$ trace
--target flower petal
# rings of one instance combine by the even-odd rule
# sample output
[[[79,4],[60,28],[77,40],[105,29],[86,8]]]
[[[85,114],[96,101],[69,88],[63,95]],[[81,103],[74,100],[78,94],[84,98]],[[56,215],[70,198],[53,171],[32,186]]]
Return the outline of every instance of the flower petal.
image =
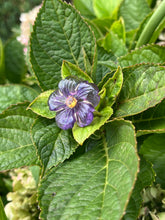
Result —
[[[59,92],[61,91],[57,90],[53,92],[49,97],[48,101],[49,109],[52,111],[57,111],[61,110],[66,107],[65,100],[67,99]]]
[[[57,112],[56,117],[56,122],[58,126],[59,127],[64,130],[65,130],[69,129],[73,127],[76,120],[74,116],[74,110],[72,109],[70,109],[66,107],[65,109],[59,112]]]
[[[75,78],[71,77],[70,78],[68,77],[64,79],[59,82],[58,86],[60,90],[66,98],[67,96],[75,94],[75,89],[79,81],[78,82]]]
[[[74,114],[76,114],[76,118],[78,126],[83,127],[87,126],[87,125],[91,124],[91,123],[93,120],[93,115],[94,107],[91,105],[82,101],[83,102],[79,102],[76,106],[75,109],[76,113]]]
[[[95,84],[86,82],[80,82],[77,87],[77,96],[76,94],[77,99],[87,100],[88,102],[93,103],[91,104],[95,107],[99,104],[100,98],[98,94],[99,91],[97,86]]]

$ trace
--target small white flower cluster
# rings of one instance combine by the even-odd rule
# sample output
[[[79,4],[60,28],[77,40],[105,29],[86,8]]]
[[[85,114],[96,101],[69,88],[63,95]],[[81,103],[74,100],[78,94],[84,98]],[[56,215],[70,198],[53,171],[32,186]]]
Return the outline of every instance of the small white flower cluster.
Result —
[[[41,8],[41,5],[40,5],[38,6],[37,6],[30,11],[26,13],[22,13],[20,17],[21,24],[20,29],[21,27],[21,34],[18,38],[17,36],[17,40],[23,44],[25,46],[24,51],[26,54],[27,50],[28,43],[30,36],[31,32],[33,24],[34,24],[35,20],[40,8]]]

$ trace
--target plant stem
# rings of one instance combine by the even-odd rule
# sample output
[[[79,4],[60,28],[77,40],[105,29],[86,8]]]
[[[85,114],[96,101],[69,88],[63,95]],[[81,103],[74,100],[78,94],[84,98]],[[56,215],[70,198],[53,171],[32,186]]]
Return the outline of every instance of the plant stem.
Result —
[[[156,28],[164,17],[165,17],[165,0],[162,1],[162,2],[155,11],[149,20],[141,34],[136,45],[136,48],[138,48],[143,45],[148,43],[152,35]]]

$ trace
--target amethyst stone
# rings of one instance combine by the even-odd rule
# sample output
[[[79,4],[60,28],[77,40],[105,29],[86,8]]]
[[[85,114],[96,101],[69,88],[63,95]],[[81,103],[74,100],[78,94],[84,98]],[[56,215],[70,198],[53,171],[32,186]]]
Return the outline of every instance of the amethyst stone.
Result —
[[[71,128],[73,127],[75,122],[77,122],[78,126],[83,127],[84,127],[90,124],[93,120],[93,112],[95,111],[94,107],[95,107],[99,104],[100,98],[98,94],[99,91],[96,85],[92,83],[88,83],[87,81],[80,81],[75,78],[72,77],[68,78],[68,77],[65,79],[60,81],[58,85],[58,90],[54,91],[50,96],[48,101],[49,109],[52,111],[56,111],[56,122],[58,126],[62,129],[66,130]]]

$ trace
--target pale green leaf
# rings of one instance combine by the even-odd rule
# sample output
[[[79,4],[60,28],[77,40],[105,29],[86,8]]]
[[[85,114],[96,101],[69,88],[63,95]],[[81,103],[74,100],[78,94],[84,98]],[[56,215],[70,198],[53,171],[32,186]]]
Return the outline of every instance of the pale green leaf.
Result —
[[[123,39],[121,40],[125,43],[126,34],[125,31],[124,21],[121,17],[118,21],[117,19],[115,22],[114,21],[110,28],[111,31],[117,35],[119,39]]]
[[[69,62],[65,61],[64,60],[62,66],[61,70],[61,74],[63,79],[65,79],[67,77],[71,76],[75,76],[81,79],[88,81],[88,82],[93,83],[93,80],[84,72],[78,67],[75,65]]]
[[[27,104],[28,103],[23,103],[25,104],[21,104],[14,106],[10,107],[9,109],[0,114],[0,170],[5,170],[15,168],[17,168],[21,166],[25,166],[29,165],[36,164],[38,159],[37,157],[35,148],[32,143],[30,135],[30,128],[34,122],[36,117],[36,116],[33,112],[29,111],[26,110]]]
[[[153,167],[156,173],[156,182],[160,184],[164,189],[165,185],[165,174],[164,170],[165,164],[165,149],[164,145],[165,141],[165,134],[154,134],[149,137],[144,141],[142,147],[141,145],[140,154],[141,154],[148,160],[153,164]]]
[[[42,89],[45,90],[52,89],[56,89],[61,78],[60,75],[61,67],[63,60],[65,60],[77,65],[81,69],[84,71],[86,70],[84,63],[84,52],[86,53],[86,57],[88,62],[90,62],[91,68],[89,75],[94,78],[94,68],[96,64],[96,45],[95,38],[92,31],[87,24],[76,10],[72,6],[65,3],[59,0],[46,0],[37,16],[31,37],[31,62],[33,69]]]
[[[46,171],[51,168],[51,167],[56,166],[60,163],[62,163],[65,159],[69,158],[72,153],[73,155],[73,153],[78,145],[73,138],[70,130],[62,130],[56,125],[55,120],[50,120],[43,118],[39,117],[35,122],[33,125],[31,133],[32,135],[33,141],[36,146],[38,155],[43,165],[44,170]]]
[[[35,90],[29,87],[22,85],[6,85],[4,86],[0,86],[0,113],[11,105],[26,101],[33,101],[38,94],[39,93]]]
[[[147,161],[142,157],[140,159],[140,171],[138,174],[134,189],[132,193],[126,210],[126,214],[124,215],[123,220],[137,220],[139,215],[140,210],[142,203],[142,198],[141,194],[143,189],[151,185],[152,185],[153,182],[155,178],[155,174],[152,168],[152,164]]]
[[[114,0],[116,1],[112,0],[93,0],[93,5],[95,13],[98,18],[111,17],[115,17],[115,18],[117,17],[117,13],[119,6],[122,1],[123,0]]]
[[[117,101],[117,109],[115,113],[114,112],[114,117],[124,117],[134,115],[146,110],[147,109],[154,106],[159,103],[159,102],[165,98],[165,67],[162,67],[158,65],[150,65],[144,64],[142,65],[137,65],[123,69],[123,86],[120,93],[119,98]]]
[[[81,145],[82,145],[85,140],[97,130],[103,125],[105,124],[108,119],[109,119],[113,112],[112,108],[108,107],[106,107],[100,111],[98,116],[96,115],[93,120],[91,124],[85,127],[79,127],[75,124],[73,128],[73,135],[76,141]]]
[[[165,133],[165,98],[163,101],[154,107],[149,109],[148,110],[143,112],[140,114],[133,116],[129,118],[135,126],[135,127],[137,131],[137,136],[138,136],[151,133]]]
[[[37,98],[32,101],[28,107],[28,109],[30,109],[37,114],[43,117],[50,118],[48,119],[54,118],[56,113],[54,111],[50,111],[49,109],[48,102],[49,96],[55,91],[53,90],[49,90],[47,91],[46,91],[40,94]]]
[[[100,141],[94,141],[92,149],[82,155],[75,158],[70,161],[67,161],[60,166],[54,168],[45,176],[41,182],[39,190],[39,197],[41,212],[41,218],[44,219],[54,220],[63,219],[70,219],[74,220],[79,219],[99,219],[106,220],[108,219],[119,220],[123,215],[138,172],[138,158],[136,152],[136,145],[134,129],[130,123],[125,121],[115,121],[107,124],[105,133]]]
[[[123,0],[121,4],[119,10],[119,16],[123,17],[125,23],[126,31],[130,31],[130,30],[138,28],[138,27],[142,21],[144,17],[148,16],[147,15],[151,10],[148,5],[146,1],[144,0],[133,1],[131,0]]]
[[[115,56],[119,57],[125,55],[127,53],[127,49],[125,45],[125,44],[122,39],[119,38],[118,34],[114,33],[111,29],[108,34],[103,38],[98,41],[98,44],[103,47],[103,48],[109,52],[109,51],[113,51],[111,52],[114,53]]]

